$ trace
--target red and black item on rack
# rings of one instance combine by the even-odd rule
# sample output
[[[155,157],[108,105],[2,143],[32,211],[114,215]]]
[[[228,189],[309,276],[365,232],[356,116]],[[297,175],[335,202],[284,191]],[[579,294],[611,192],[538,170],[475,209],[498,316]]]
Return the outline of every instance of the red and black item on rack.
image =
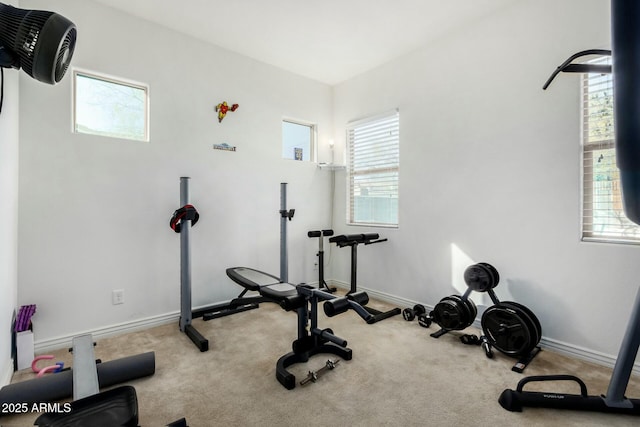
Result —
[[[180,233],[182,225],[182,221],[191,220],[191,226],[195,225],[199,219],[199,214],[195,207],[190,204],[188,204],[176,210],[173,214],[170,221],[170,226],[176,233]]]

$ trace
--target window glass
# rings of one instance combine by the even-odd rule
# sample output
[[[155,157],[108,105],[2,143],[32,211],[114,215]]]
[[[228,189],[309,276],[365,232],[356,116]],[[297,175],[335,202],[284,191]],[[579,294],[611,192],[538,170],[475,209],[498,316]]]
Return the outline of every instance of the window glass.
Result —
[[[74,71],[74,101],[73,128],[74,132],[141,141],[148,141],[148,88],[142,85],[121,81],[91,73]]]
[[[313,125],[284,120],[282,123],[282,158],[303,161],[314,161],[314,157],[313,152],[314,148],[315,126]]]
[[[613,83],[611,74],[591,74],[583,74],[582,83],[582,96],[583,128],[582,134],[583,146],[583,217],[582,232],[584,240],[594,240],[623,242],[640,241],[640,228],[626,217],[623,205],[619,173],[616,163],[613,104]],[[610,64],[610,57],[603,57],[590,61],[597,64]]]

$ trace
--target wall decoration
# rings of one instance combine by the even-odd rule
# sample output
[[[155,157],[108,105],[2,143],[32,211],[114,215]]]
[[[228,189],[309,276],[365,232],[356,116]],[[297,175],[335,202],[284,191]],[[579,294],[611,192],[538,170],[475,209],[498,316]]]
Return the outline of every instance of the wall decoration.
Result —
[[[236,151],[236,147],[234,146],[232,146],[226,143],[221,143],[223,144],[215,144],[213,145],[213,149],[218,150],[235,152]]]
[[[231,108],[226,101],[220,103],[215,107],[215,111],[218,112],[218,119],[220,124],[225,117],[228,111],[235,111],[239,106],[239,104],[232,104]]]

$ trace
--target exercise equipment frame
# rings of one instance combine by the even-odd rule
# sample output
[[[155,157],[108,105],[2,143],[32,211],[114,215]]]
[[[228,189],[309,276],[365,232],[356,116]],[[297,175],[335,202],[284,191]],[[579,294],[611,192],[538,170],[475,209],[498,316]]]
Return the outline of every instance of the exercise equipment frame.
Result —
[[[611,0],[612,57],[613,61],[614,94],[615,141],[617,165],[619,169],[625,212],[628,218],[640,225],[640,135],[638,131],[637,118],[640,111],[640,87],[637,76],[640,75],[640,58],[637,53],[640,42],[640,27],[637,23],[640,19],[640,3],[626,0]],[[522,411],[523,407],[539,407],[640,415],[640,399],[628,399],[625,394],[640,345],[640,288],[637,293],[626,330],[610,380],[606,396],[589,396],[584,382],[575,376],[566,375],[542,376],[525,378],[519,382],[515,390],[507,389],[502,392],[499,402],[503,408],[512,411]],[[573,381],[579,384],[581,391],[579,395],[559,393],[523,391],[524,387],[528,382],[557,381]],[[602,73],[608,70],[583,68],[579,71]],[[555,72],[545,85],[545,89],[556,73]],[[569,57],[569,62],[576,56]]]
[[[227,303],[217,304],[195,310],[192,310],[191,277],[190,234],[195,219],[185,215],[181,220],[179,226],[173,229],[180,234],[180,314],[179,325],[180,331],[186,334],[201,352],[209,350],[209,342],[192,324],[192,319],[202,317],[204,321],[249,310],[259,308],[259,300],[251,298],[243,298],[247,291],[246,289],[236,298]],[[180,207],[190,206],[190,192],[189,185],[190,177],[180,177]]]

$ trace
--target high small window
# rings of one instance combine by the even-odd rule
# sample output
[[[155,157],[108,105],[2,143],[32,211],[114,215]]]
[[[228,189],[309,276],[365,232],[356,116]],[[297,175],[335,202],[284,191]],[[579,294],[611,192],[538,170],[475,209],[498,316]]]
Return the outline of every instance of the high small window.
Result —
[[[348,159],[348,211],[347,224],[356,225],[389,226],[394,227],[398,225],[398,191],[399,161],[399,114],[396,110],[390,113],[352,123],[347,127]]]
[[[297,122],[290,120],[283,120],[282,125],[282,158],[303,161],[315,161],[315,138],[316,130],[315,125],[306,123]]]
[[[614,135],[613,86],[611,74],[584,74],[582,80],[582,102],[583,124],[582,134],[583,150],[583,215],[582,228],[583,240],[623,242],[640,242],[640,228],[626,217],[623,207],[619,171],[616,164],[616,159]],[[610,64],[610,57],[602,57],[591,61],[598,64]]]
[[[84,71],[74,70],[73,77],[73,132],[141,141],[148,141],[148,86]]]

